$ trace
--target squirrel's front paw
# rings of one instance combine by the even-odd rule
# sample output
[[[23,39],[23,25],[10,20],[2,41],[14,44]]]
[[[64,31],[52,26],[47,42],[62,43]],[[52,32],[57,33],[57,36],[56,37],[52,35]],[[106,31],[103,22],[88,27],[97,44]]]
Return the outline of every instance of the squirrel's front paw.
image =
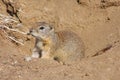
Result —
[[[32,56],[30,57],[35,58],[39,58],[40,56],[38,52],[33,52]]]
[[[31,61],[33,59],[29,56],[28,56],[23,59],[26,61]]]

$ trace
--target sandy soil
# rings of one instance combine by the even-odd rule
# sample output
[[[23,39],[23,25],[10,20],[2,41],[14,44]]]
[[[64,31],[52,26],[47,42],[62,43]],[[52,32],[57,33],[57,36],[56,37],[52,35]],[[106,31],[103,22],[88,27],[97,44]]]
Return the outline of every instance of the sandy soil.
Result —
[[[8,5],[9,7],[7,8],[3,2],[1,0],[0,3],[0,14],[8,16],[10,16],[8,12],[6,11],[8,10],[13,12],[13,18],[19,21],[20,20],[22,21],[21,26],[22,27],[16,28],[27,33],[31,26],[31,24],[37,21],[44,21],[50,23],[54,25],[56,30],[67,29],[69,29],[75,31],[81,38],[84,42],[85,46],[85,58],[80,61],[70,65],[63,65],[53,60],[35,59],[29,62],[24,61],[24,57],[30,55],[34,45],[34,38],[31,36],[24,35],[20,33],[7,30],[5,30],[6,32],[12,36],[16,37],[18,40],[22,41],[24,45],[17,44],[9,39],[4,32],[4,29],[0,28],[0,80],[120,80],[120,1],[118,0],[12,0],[10,1],[14,1],[10,3],[14,8],[14,13],[12,8]],[[9,1],[9,0],[3,0],[4,1],[8,4]],[[0,18],[0,24],[2,24],[1,21],[2,21]],[[12,26],[16,25],[13,22]],[[15,15],[16,13],[18,17]]]

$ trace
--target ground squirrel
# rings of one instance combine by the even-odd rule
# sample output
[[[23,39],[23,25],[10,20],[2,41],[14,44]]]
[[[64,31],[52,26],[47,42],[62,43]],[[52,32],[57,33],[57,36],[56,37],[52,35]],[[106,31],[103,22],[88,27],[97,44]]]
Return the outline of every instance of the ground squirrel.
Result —
[[[60,31],[56,32],[55,33],[54,27],[45,22],[38,22],[33,26],[35,27],[31,29],[29,33],[31,35],[35,37],[36,39],[35,46],[33,50],[32,56],[30,57],[35,58],[45,58],[57,60],[59,62],[67,63],[70,62],[76,61],[82,59],[84,56],[84,46],[82,41],[78,35],[71,31],[65,30]]]

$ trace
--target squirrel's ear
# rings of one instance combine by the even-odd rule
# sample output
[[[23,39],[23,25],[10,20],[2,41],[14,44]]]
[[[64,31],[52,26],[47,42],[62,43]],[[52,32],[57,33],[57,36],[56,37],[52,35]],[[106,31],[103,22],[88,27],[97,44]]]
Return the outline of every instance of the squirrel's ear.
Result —
[[[54,32],[54,27],[50,25],[50,32],[54,33],[52,32]]]
[[[49,25],[50,29],[50,30],[54,30],[54,29],[53,25]]]

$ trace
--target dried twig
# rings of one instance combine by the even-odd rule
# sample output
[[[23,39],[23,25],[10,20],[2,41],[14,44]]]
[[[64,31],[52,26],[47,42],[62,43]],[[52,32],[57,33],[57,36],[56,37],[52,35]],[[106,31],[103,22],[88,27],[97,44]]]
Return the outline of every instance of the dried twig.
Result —
[[[6,37],[19,44],[24,45],[22,42],[18,41],[13,37],[9,36],[5,30],[2,31],[6,34]]]
[[[3,24],[4,23],[8,23],[13,22],[17,23],[19,21],[17,21],[10,16],[8,16],[0,14],[0,18]]]
[[[9,30],[12,31],[17,32],[23,34],[25,34],[26,36],[27,33],[20,31],[19,30],[10,28],[4,25],[0,25],[0,28],[4,28]]]
[[[7,36],[8,38],[16,42],[17,43],[22,44],[20,45],[24,45],[22,42],[18,41],[13,37],[9,36]]]
[[[99,51],[95,54],[91,57],[94,57],[100,55],[111,49],[113,46],[114,45],[108,45],[108,46]]]

